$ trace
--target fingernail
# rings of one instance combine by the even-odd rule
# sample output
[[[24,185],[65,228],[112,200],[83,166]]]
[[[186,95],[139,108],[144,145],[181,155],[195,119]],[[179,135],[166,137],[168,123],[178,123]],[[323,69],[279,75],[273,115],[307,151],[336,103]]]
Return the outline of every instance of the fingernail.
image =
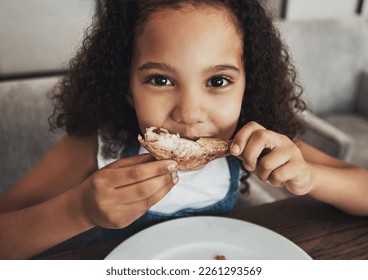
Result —
[[[232,154],[236,155],[240,153],[240,148],[237,144],[233,144],[231,148],[231,150]]]
[[[245,163],[243,163],[244,167],[247,171],[252,171],[253,169],[253,168]]]
[[[173,172],[172,175],[172,180],[175,185],[177,183],[179,179],[177,173],[178,172]]]
[[[171,162],[167,167],[170,172],[172,172],[176,170],[177,170],[177,163],[175,162]]]

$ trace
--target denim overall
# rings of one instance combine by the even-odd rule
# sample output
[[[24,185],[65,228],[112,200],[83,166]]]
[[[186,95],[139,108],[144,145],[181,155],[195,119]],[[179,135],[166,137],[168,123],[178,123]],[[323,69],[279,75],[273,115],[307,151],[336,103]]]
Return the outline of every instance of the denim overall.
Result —
[[[234,156],[229,156],[226,158],[230,173],[230,187],[225,197],[221,200],[211,205],[200,208],[186,208],[170,214],[155,212],[150,210],[137,220],[127,227],[121,230],[101,229],[101,238],[103,242],[116,238],[120,238],[124,235],[129,236],[145,228],[158,223],[169,220],[182,217],[205,215],[219,215],[230,212],[234,209],[237,198],[240,168],[239,162]],[[121,155],[121,157],[128,157],[137,155],[140,147],[139,143],[137,141],[132,144],[130,149]]]

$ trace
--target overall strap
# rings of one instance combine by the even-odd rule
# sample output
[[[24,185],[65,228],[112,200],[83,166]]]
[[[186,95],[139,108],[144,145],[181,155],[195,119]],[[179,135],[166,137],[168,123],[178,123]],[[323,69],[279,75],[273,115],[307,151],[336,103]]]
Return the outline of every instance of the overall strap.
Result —
[[[122,153],[121,154],[121,158],[134,156],[138,155],[140,147],[138,140],[134,140],[127,143],[127,145],[128,149],[124,149]]]
[[[238,188],[240,172],[240,163],[238,159],[236,157],[232,156],[229,156],[225,158],[227,160],[230,172],[231,181],[231,185],[229,191],[233,191]]]

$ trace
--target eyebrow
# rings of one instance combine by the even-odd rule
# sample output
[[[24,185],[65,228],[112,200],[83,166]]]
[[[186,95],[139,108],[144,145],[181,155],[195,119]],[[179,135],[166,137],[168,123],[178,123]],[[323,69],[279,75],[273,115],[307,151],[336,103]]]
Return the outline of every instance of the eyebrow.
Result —
[[[176,72],[174,68],[169,65],[164,63],[149,62],[142,65],[138,68],[138,71],[143,71],[147,70],[156,69],[160,70],[174,73]]]
[[[239,73],[240,73],[240,70],[236,66],[228,64],[223,64],[219,65],[216,65],[208,67],[205,71],[206,72],[216,72],[226,70],[230,70],[235,71]]]
[[[154,69],[175,73],[176,71],[174,68],[169,65],[164,63],[148,62],[138,67],[138,71],[142,72],[142,71]],[[234,71],[240,73],[240,69],[235,66],[230,64],[222,64],[220,65],[215,65],[207,67],[204,71],[205,72],[217,72],[225,70],[229,70]]]

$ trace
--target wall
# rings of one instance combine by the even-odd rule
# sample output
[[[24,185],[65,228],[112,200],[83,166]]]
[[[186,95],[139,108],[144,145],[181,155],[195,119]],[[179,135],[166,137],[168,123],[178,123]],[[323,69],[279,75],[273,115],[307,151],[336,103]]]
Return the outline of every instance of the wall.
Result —
[[[84,30],[91,22],[91,17],[96,11],[96,0],[21,0],[1,0],[0,9],[0,79],[5,80],[15,75],[27,75],[31,73],[40,72],[58,71],[66,68],[69,58],[73,56],[81,41],[83,36]]]
[[[346,17],[354,16],[361,9],[363,15],[368,16],[368,0],[261,0],[272,9],[274,15],[291,20],[308,19],[326,19]]]

